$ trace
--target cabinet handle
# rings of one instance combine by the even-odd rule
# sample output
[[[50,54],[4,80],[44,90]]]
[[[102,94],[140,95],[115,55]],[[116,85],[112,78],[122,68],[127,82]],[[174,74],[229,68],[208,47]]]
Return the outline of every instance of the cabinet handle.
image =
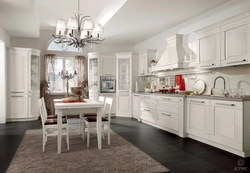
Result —
[[[150,98],[152,97],[146,96],[142,96],[145,98]]]
[[[129,96],[129,94],[119,94],[119,96]]]
[[[152,111],[148,109],[144,109],[144,111],[146,111],[150,112]]]
[[[248,59],[244,59],[240,61],[227,62],[227,64],[231,64],[236,63],[246,62],[247,60]]]
[[[128,91],[118,91],[121,92],[130,92]]]
[[[172,100],[169,98],[160,98],[163,100]]]
[[[199,103],[206,103],[204,101],[200,101],[190,100],[190,102]]]
[[[25,97],[23,96],[10,96],[13,97]]]
[[[23,93],[25,92],[14,91],[12,92],[10,93]]]
[[[171,116],[171,115],[163,113],[160,114],[167,116]]]
[[[234,104],[230,104],[220,103],[216,103],[216,105],[229,106],[237,106]]]
[[[135,95],[133,96],[139,97],[139,95]]]
[[[216,65],[214,62],[213,64],[201,65],[201,67],[207,67]]]

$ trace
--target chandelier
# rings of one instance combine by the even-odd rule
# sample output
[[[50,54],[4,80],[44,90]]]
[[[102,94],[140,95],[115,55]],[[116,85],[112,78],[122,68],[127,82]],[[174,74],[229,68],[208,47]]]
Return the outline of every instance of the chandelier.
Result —
[[[85,45],[89,43],[94,44],[101,44],[104,39],[101,38],[103,31],[102,25],[98,23],[94,25],[93,26],[93,22],[89,19],[91,17],[89,16],[85,16],[81,17],[80,10],[80,0],[78,0],[78,12],[77,14],[73,13],[75,16],[75,18],[69,18],[68,21],[67,26],[67,30],[66,30],[64,21],[60,20],[57,21],[56,30],[56,34],[51,36],[55,37],[54,38],[54,42],[63,50],[67,50],[69,46],[72,46],[78,49],[78,52],[83,49]]]

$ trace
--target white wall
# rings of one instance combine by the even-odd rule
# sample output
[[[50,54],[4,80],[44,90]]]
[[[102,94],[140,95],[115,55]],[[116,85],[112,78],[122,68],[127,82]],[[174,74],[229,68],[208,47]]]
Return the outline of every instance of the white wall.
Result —
[[[184,35],[183,40],[183,44],[190,42],[195,40],[195,31],[227,19],[234,16],[250,11],[250,0],[242,0],[238,1],[232,0],[217,7],[181,24],[162,33],[140,43],[135,46],[135,51],[142,52],[148,49],[156,49],[159,51],[166,49],[166,38],[175,34],[180,34]],[[198,74],[184,75],[187,90],[192,90],[193,85],[196,80],[200,79],[204,80],[207,86],[213,87],[214,79],[218,76],[223,76],[226,80],[226,87],[227,89],[240,87],[244,89],[246,94],[250,96],[250,77],[246,77],[250,75],[250,65],[246,65],[244,66],[230,67],[211,70],[211,72],[207,74]],[[222,80],[219,79],[216,84],[216,90],[221,91],[223,83]],[[180,70],[175,70],[171,71],[171,75],[180,73]],[[159,84],[156,82],[158,85],[159,88]]]
[[[9,46],[10,42],[10,38],[6,31],[0,26],[0,80],[0,105],[2,105],[0,111],[0,123],[6,123],[6,115],[7,103],[7,99],[6,95],[7,95],[6,85],[7,81],[6,66],[6,47]]]

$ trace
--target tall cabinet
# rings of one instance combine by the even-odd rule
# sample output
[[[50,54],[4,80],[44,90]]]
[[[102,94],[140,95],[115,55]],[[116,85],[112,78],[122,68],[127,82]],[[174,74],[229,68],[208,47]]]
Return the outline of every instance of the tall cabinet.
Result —
[[[39,115],[37,100],[39,99],[40,89],[40,50],[23,48],[8,48],[7,71],[7,84],[8,88],[7,92],[7,121],[20,121],[33,120],[38,119]]]
[[[132,100],[131,102],[132,96],[131,98],[133,90],[134,92],[135,87],[134,87],[136,79],[136,75],[138,78],[138,54],[131,52],[126,52],[122,53],[118,53],[116,54],[117,60],[117,71],[116,69],[117,75],[117,81],[116,110],[116,116],[131,117],[132,113],[132,104],[131,106]]]

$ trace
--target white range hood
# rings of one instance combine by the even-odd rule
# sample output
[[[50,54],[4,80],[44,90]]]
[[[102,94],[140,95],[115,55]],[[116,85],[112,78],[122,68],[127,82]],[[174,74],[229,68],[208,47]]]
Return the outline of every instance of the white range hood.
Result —
[[[167,49],[165,50],[155,66],[152,66],[151,70],[153,71],[170,70],[174,69],[183,68],[186,66],[184,61],[185,51],[182,45],[182,39],[183,35],[182,35],[177,34],[169,38],[167,38]]]

